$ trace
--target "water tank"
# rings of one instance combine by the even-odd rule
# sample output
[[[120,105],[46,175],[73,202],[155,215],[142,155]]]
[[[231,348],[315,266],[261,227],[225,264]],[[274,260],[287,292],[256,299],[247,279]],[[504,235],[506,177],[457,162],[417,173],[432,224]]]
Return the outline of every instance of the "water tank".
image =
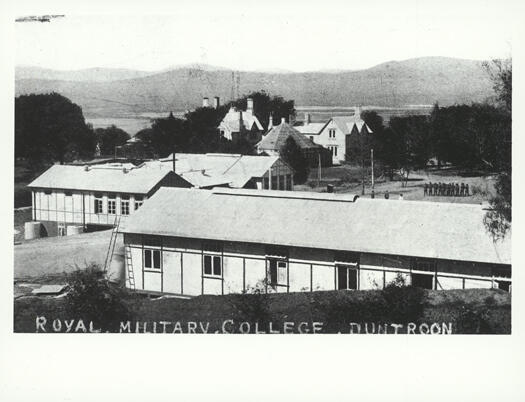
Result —
[[[41,237],[40,236],[41,226],[41,222],[26,222],[24,226],[25,230],[24,229],[25,234],[24,235],[25,240],[29,240],[37,238]]]
[[[332,184],[328,184],[327,187],[327,193],[333,193],[334,191],[334,185]]]
[[[124,255],[125,253],[123,245],[116,247],[113,254],[110,265],[107,271],[107,278],[109,281],[124,286],[126,279],[126,274],[125,259]]]
[[[66,235],[68,236],[73,235],[77,235],[83,233],[84,230],[82,225],[68,225],[66,229]]]

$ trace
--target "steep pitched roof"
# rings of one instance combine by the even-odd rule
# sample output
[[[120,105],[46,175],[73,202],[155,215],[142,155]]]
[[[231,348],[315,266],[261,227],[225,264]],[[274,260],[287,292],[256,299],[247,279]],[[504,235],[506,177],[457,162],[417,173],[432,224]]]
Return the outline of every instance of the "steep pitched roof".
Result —
[[[240,132],[240,127],[239,122],[242,118],[243,127],[250,131],[255,124],[257,129],[263,131],[263,127],[256,116],[250,111],[240,111],[235,109],[232,106],[219,125],[219,127],[223,127],[228,129],[232,132]]]
[[[197,238],[202,239],[245,242],[383,254],[502,264],[511,264],[511,235],[495,244],[482,223],[485,211],[481,205],[374,199],[359,199],[355,196],[301,192],[218,189],[207,191],[193,189],[161,188],[145,205],[129,218],[121,228],[122,232]],[[343,231],[334,230],[334,227],[343,227]]]
[[[333,121],[342,133],[346,135],[351,133],[355,125],[360,133],[364,125],[370,134],[372,131],[366,123],[357,115],[351,116],[335,116],[330,119],[326,124],[327,124],[331,121]]]
[[[174,174],[173,172],[162,170],[150,169],[143,165],[137,167],[129,163],[125,164],[119,163],[114,163],[110,164],[96,165],[86,167],[82,166],[60,165],[54,165],[27,186],[31,188],[43,188],[73,190],[134,193],[146,194],[168,174]]]
[[[310,123],[302,125],[294,126],[294,128],[302,134],[307,135],[318,135],[326,125],[328,123],[325,122],[321,123]]]
[[[314,143],[308,138],[292,127],[290,124],[284,122],[279,125],[272,128],[262,139],[257,145],[258,150],[262,151],[266,150],[273,151],[279,151],[285,144],[288,138],[291,137],[296,143],[298,147],[302,149],[319,148],[320,146]]]

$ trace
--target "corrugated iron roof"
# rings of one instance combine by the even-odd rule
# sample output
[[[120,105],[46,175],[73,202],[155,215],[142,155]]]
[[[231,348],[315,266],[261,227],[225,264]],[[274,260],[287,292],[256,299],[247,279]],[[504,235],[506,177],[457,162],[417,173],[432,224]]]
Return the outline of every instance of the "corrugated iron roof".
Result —
[[[511,264],[510,234],[502,241],[494,243],[484,227],[483,220],[485,211],[481,205],[374,199],[350,199],[346,196],[337,194],[322,194],[321,200],[319,193],[272,191],[268,190],[242,191],[215,189],[211,191],[171,188],[162,188],[136,213],[127,220],[122,228],[122,232],[197,238],[215,240],[247,242],[374,253],[490,263]]]
[[[325,122],[323,123],[310,123],[302,125],[294,126],[294,128],[302,134],[307,135],[318,135],[326,125],[327,123]]]
[[[372,131],[361,118],[361,117],[357,115],[352,116],[335,116],[331,118],[337,126],[342,133],[346,135],[351,133],[355,125],[360,133],[364,125],[370,134]]]
[[[54,165],[28,185],[28,187],[35,188],[43,188],[58,189],[109,192],[119,192],[147,194],[150,190],[170,172],[165,170],[150,169],[145,166],[136,167],[131,164],[112,164],[88,166]]]
[[[308,138],[292,127],[290,124],[283,122],[277,126],[273,127],[262,139],[257,145],[257,149],[261,151],[268,150],[280,151],[289,137],[293,138],[299,148],[303,149],[308,148],[319,148],[320,146],[314,143]]]

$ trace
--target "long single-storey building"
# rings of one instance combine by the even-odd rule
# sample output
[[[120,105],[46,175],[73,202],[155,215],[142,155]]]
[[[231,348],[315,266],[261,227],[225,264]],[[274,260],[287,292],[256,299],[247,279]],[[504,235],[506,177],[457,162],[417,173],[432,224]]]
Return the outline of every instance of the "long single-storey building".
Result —
[[[32,220],[42,222],[46,232],[45,236],[64,235],[68,225],[82,225],[83,227],[110,226],[114,224],[116,217],[126,218],[132,215],[143,203],[147,199],[161,187],[191,187],[191,184],[171,171],[148,168],[144,165],[135,166],[130,163],[108,163],[110,164],[80,166],[68,165],[54,165],[28,185],[32,192]]]
[[[121,226],[127,257],[127,286],[135,290],[183,295],[220,294],[249,292],[258,286],[268,292],[289,292],[342,289],[380,289],[400,275],[409,284],[431,289],[496,288],[510,290],[511,278],[510,234],[502,241],[494,242],[483,226],[484,208],[480,205],[373,199],[361,199],[353,195],[300,192],[243,190],[217,188],[209,191],[194,189],[160,188],[147,203]]]

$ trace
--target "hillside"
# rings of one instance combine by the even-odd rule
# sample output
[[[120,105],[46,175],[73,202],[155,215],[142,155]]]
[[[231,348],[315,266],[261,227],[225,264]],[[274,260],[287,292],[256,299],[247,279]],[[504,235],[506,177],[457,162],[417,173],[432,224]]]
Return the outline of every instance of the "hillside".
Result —
[[[296,105],[334,106],[362,104],[372,104],[382,106],[394,106],[431,104],[437,101],[442,105],[480,101],[492,96],[492,83],[479,61],[437,57],[428,57],[401,61],[391,61],[360,71],[285,73],[251,72],[240,72],[240,94],[262,89],[296,101]],[[220,96],[223,100],[231,98],[232,74],[230,70],[219,70],[183,67],[167,71],[134,78],[104,81],[85,80],[81,81],[68,81],[61,79],[46,79],[50,74],[31,78],[25,77],[16,80],[16,95],[57,91],[82,107],[86,116],[122,116],[139,113],[189,109],[200,105],[203,96]]]

